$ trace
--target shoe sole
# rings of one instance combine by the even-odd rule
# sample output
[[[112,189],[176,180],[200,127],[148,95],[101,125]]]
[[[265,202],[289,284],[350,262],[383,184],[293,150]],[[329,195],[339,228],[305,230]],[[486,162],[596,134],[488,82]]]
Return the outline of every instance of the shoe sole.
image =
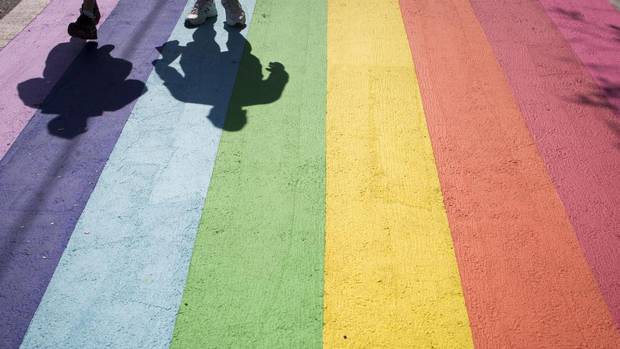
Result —
[[[225,24],[230,27],[239,28],[244,28],[246,27],[246,23],[244,22],[230,22],[226,21]]]
[[[201,25],[207,22],[210,19],[215,18],[219,15],[216,13],[215,14],[207,16],[202,21],[198,21],[198,19],[194,19],[186,18],[185,21],[185,25],[187,26],[196,27]]]

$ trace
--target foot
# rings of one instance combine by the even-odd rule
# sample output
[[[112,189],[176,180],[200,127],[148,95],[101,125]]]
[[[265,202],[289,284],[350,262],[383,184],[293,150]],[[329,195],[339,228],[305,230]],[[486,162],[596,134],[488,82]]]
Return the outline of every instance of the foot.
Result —
[[[197,26],[202,24],[209,18],[217,16],[217,10],[213,0],[196,0],[196,1],[192,9],[186,18],[186,23],[193,26]]]
[[[230,26],[235,26],[244,27],[246,24],[246,20],[245,13],[242,8],[238,0],[223,0],[222,2],[226,12],[226,24]]]
[[[77,22],[70,23],[68,27],[68,32],[70,36],[86,40],[97,40],[97,30],[96,26],[99,22],[101,17],[100,11],[96,5],[92,11],[85,10],[83,7],[80,11],[80,15],[76,21]]]

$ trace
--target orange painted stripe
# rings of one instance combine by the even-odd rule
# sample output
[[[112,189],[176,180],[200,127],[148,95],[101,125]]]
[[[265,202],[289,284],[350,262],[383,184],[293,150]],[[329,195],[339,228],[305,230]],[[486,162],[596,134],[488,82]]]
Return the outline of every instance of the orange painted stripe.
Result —
[[[419,79],[426,114],[453,236],[475,343],[478,348],[548,348],[575,347],[620,348],[620,339],[579,246],[575,234],[516,103],[503,73],[467,0],[438,1],[434,0],[402,0],[401,5]]]

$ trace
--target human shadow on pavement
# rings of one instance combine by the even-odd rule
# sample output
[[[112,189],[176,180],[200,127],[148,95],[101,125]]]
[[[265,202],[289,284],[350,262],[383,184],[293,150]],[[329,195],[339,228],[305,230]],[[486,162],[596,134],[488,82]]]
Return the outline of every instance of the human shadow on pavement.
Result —
[[[113,57],[110,53],[114,50],[114,45],[105,45],[97,48],[97,43],[89,41],[41,104],[38,95],[43,86],[52,84],[57,80],[55,64],[58,60],[57,56],[62,56],[66,43],[57,45],[50,53],[46,61],[46,66],[42,77],[24,81],[18,85],[18,93],[23,102],[28,106],[40,109],[43,114],[57,115],[46,125],[50,134],[67,139],[72,139],[87,131],[88,118],[100,116],[107,111],[116,111],[131,103],[147,91],[143,81],[128,79],[133,67],[132,63],[126,60]]]
[[[153,62],[156,71],[173,97],[182,102],[209,105],[213,107],[207,116],[214,126],[229,131],[240,131],[247,122],[247,112],[243,107],[273,103],[280,98],[289,79],[289,75],[282,64],[277,62],[269,63],[267,70],[270,74],[266,79],[263,74],[263,67],[259,59],[253,55],[251,45],[241,34],[239,28],[225,27],[228,33],[227,52],[220,52],[220,47],[215,40],[216,34],[213,19],[194,30],[193,41],[182,47],[178,41],[170,41],[159,48],[162,58]],[[232,88],[231,84],[234,80],[235,65],[239,62],[231,98],[222,98],[223,89]],[[170,65],[179,58],[180,71]],[[240,61],[239,50],[243,50]]]

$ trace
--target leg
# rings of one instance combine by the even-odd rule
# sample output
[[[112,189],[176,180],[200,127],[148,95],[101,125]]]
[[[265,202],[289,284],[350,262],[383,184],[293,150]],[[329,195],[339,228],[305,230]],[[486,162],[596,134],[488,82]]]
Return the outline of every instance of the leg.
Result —
[[[96,1],[97,0],[85,0],[83,1],[82,10],[87,11],[94,12],[95,7],[97,6]]]
[[[101,17],[101,15],[96,0],[84,0],[83,3],[81,10],[81,13],[86,15],[91,18],[95,20],[96,24],[98,24]]]

